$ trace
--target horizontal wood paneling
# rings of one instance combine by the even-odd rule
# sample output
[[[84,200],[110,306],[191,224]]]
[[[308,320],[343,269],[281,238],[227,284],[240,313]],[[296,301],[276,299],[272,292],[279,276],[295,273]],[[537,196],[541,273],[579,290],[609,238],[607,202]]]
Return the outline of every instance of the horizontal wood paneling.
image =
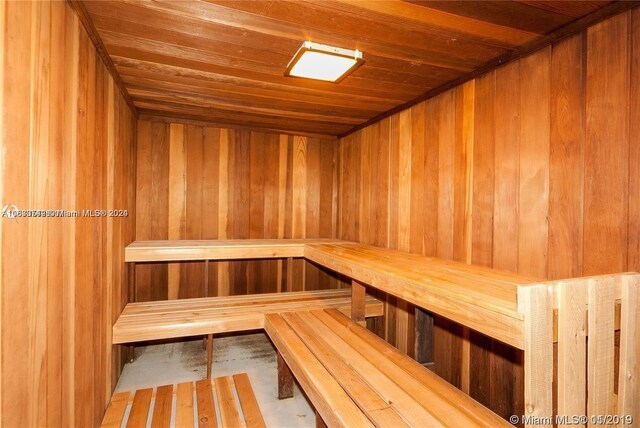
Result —
[[[589,14],[611,14],[606,6],[620,10],[628,4],[606,1],[572,2],[551,7],[543,2],[484,2],[480,5],[471,2],[384,2],[304,0],[292,2],[224,1],[155,2],[85,1],[74,3],[79,8],[85,8],[136,107],[144,114],[201,120],[224,125],[242,126],[300,135],[341,135],[381,114],[465,76],[485,65],[520,53]],[[364,51],[365,64],[339,84],[283,76],[287,65],[304,40]]]
[[[2,141],[0,205],[14,204],[21,209],[79,210],[114,209],[128,210],[128,217],[66,218],[25,218],[0,220],[1,343],[0,426],[98,426],[123,364],[120,349],[111,346],[111,327],[126,302],[124,267],[124,248],[134,237],[135,183],[135,119],[75,14],[65,2],[33,2],[2,2],[0,10],[0,74],[3,78],[0,93]]]
[[[638,32],[640,17],[637,9],[619,15],[594,26],[580,34],[482,76],[340,140],[341,164],[341,196],[339,238],[370,242],[377,235],[395,238],[375,241],[380,245],[396,248],[410,236],[409,251],[476,263],[549,279],[639,270],[638,245],[639,240],[638,147]],[[471,334],[469,384],[471,394],[504,416],[522,413],[521,355],[505,346]],[[464,335],[458,326],[435,319],[435,370],[455,384],[465,388]],[[395,330],[406,316],[390,305],[385,330],[378,332],[401,349],[408,347]],[[386,195],[382,204],[360,203],[370,197],[362,195]],[[392,214],[397,220],[371,223],[371,219]],[[384,153],[384,157],[369,157],[371,152]],[[369,227],[362,229],[361,222],[369,222]]]
[[[139,120],[138,125],[136,239],[229,239],[252,238],[328,238],[337,236],[337,180],[338,142],[331,140],[145,120]],[[138,265],[137,270],[138,300],[151,300],[271,292],[291,290],[311,290],[339,286],[335,279],[312,264],[299,260],[211,262],[208,268],[208,289],[205,289],[204,266],[202,262],[162,265]]]

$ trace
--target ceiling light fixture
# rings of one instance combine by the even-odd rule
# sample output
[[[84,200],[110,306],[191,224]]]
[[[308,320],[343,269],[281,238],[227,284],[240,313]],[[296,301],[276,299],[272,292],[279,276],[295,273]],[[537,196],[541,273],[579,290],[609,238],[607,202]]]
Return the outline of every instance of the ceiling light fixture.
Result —
[[[338,83],[364,63],[362,52],[355,50],[344,49],[307,41],[305,41],[289,63],[285,72],[285,76],[299,77],[313,79]]]

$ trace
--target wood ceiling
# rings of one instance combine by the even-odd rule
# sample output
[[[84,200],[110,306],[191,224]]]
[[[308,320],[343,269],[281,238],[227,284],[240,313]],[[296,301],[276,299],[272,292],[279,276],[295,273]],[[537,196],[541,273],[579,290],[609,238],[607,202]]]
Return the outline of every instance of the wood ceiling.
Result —
[[[346,0],[252,1],[146,1],[86,1],[75,4],[104,47],[140,115],[166,117],[301,134],[341,135],[381,115],[444,87],[559,36],[568,29],[616,6],[609,1],[357,1]],[[364,51],[366,63],[339,84],[284,77],[284,71],[289,61],[304,40]]]

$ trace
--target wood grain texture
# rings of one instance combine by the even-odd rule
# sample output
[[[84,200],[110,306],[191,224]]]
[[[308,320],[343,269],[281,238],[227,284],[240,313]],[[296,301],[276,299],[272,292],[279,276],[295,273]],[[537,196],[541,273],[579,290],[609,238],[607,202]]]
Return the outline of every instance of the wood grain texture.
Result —
[[[587,347],[587,333],[586,316],[587,288],[583,282],[561,283],[557,291],[558,307],[558,337],[557,388],[558,394],[557,415],[586,415],[586,379],[584,375],[587,369],[586,351]]]
[[[351,313],[351,305],[350,290],[324,290],[284,293],[266,293],[255,295],[172,300],[168,301],[142,302],[129,303],[125,308],[113,327],[114,332],[113,337],[114,343],[129,343],[143,341],[185,337],[217,333],[248,331],[262,328],[265,314],[290,311],[318,309],[331,307],[340,309],[346,313]],[[382,302],[370,296],[364,296],[362,317],[381,316],[383,312]]]
[[[266,318],[265,327],[270,337],[283,353],[294,374],[310,397],[315,407],[322,409],[341,396],[350,397],[340,403],[343,408],[353,404],[357,405],[357,414],[349,413],[349,418],[362,417],[376,425],[411,426],[444,426],[451,424],[466,426],[506,426],[506,422],[410,358],[355,322],[332,310],[271,314]],[[325,383],[340,386],[337,391],[306,384],[307,372],[312,372],[319,378],[327,377],[335,381]],[[336,412],[332,417],[343,416],[336,426],[350,426],[344,416]]]
[[[264,238],[331,238],[336,236],[337,218],[337,141],[173,123],[168,125],[157,121],[139,120],[138,157],[140,161],[137,177],[139,214],[136,218],[140,240],[159,239],[217,239]],[[280,260],[259,261],[216,262],[209,265],[209,293],[214,296],[281,291],[288,266]],[[203,261],[184,264],[137,265],[139,300],[203,297]],[[292,290],[338,288],[338,280],[301,260],[293,260]]]
[[[587,293],[589,337],[587,348],[588,371],[587,376],[587,415],[602,415],[611,414],[614,410],[614,314],[615,290],[613,278],[603,277],[589,280]],[[597,424],[590,421],[587,426],[596,426]]]
[[[579,19],[599,12],[605,15],[624,10],[626,5],[602,1],[551,8],[543,2],[517,3],[497,2],[477,7],[468,3],[444,6],[443,2],[414,4],[410,2],[371,3],[352,1],[326,2],[311,0],[296,3],[227,1],[205,2],[79,2],[100,42],[101,52],[107,52],[136,107],[143,114],[158,115],[255,128],[299,135],[340,135],[388,111],[453,82],[459,82],[475,70],[495,66],[535,48],[540,48],[568,32],[582,30],[590,22]],[[339,84],[284,77],[285,67],[304,39],[365,52],[366,67],[361,67]]]
[[[412,108],[395,114],[378,122],[380,139],[373,144],[364,128],[341,139],[341,194],[339,238],[364,242],[372,234],[389,234],[385,247],[398,248],[399,237],[437,223],[438,257],[483,264],[541,278],[557,279],[638,269],[640,210],[638,200],[638,125],[638,47],[640,15],[636,9],[618,15],[536,53],[495,70],[424,102],[424,108]],[[420,172],[400,170],[400,160],[409,158],[416,138],[422,138],[427,146],[437,125],[440,138],[438,162],[432,167],[438,170],[436,209],[423,210],[421,220],[415,215],[406,223],[412,204],[424,202],[424,193],[412,191],[407,178]],[[471,357],[471,363],[488,368],[492,373],[482,391],[498,391],[490,407],[502,414],[497,403],[508,401],[521,408],[522,363],[520,354],[511,355],[505,362],[493,357],[504,350],[498,343],[488,345],[494,350]],[[458,326],[436,318],[434,352],[436,370],[456,385],[460,383],[459,353],[465,342]],[[352,198],[361,199],[360,192],[386,194],[387,206],[364,212],[352,209]],[[367,216],[375,216],[380,209],[389,214],[385,225],[373,224],[365,236],[357,225]],[[393,344],[397,343],[395,307],[390,305],[387,311],[385,337]],[[381,169],[379,160],[362,161],[361,153],[369,146],[379,152],[388,153],[386,166]],[[378,171],[386,171],[384,182],[370,180],[368,189],[361,185],[362,178]],[[425,131],[403,125],[422,121],[413,115],[424,115]],[[455,7],[443,2],[436,7]],[[490,6],[483,4],[475,13]]]
[[[119,348],[111,346],[111,325],[126,303],[124,256],[123,248],[134,238],[135,184],[131,178],[135,173],[135,118],[72,9],[64,2],[38,2],[4,2],[0,10],[1,75],[2,157],[0,164],[0,205],[14,204],[21,209],[60,210],[128,209],[128,217],[100,218],[63,217],[2,219],[0,236],[2,299],[2,370],[0,392],[0,411],[3,426],[98,426],[124,361]]]
[[[584,235],[584,273],[589,274],[621,272],[627,269],[628,194],[629,176],[628,166],[629,152],[629,52],[628,29],[630,13],[617,16],[591,28],[587,31],[585,122]]]

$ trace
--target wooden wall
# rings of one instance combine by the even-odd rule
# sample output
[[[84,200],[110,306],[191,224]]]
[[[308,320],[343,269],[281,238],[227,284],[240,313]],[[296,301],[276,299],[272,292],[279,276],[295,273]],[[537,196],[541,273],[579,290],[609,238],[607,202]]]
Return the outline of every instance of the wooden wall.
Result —
[[[146,120],[139,120],[138,125],[136,239],[229,239],[252,238],[302,238],[335,237],[337,221],[337,167],[338,141],[312,138]],[[204,289],[204,262],[149,265],[137,265],[138,300],[151,300],[238,294],[301,290],[334,287],[338,285],[336,281],[313,265],[300,260],[271,261],[210,262],[208,290]]]
[[[553,279],[640,269],[640,10],[635,9],[589,28],[585,32],[505,66],[364,129],[341,140],[339,237]],[[436,318],[434,358],[437,372],[503,415],[521,414],[521,371],[518,365],[519,354],[472,332],[470,342],[464,340],[465,330]],[[411,330],[413,318],[391,301],[388,318],[380,333],[401,349],[411,353]],[[464,355],[471,355],[471,371],[461,370]]]
[[[129,218],[0,218],[1,343],[0,426],[98,426],[121,367],[119,350],[112,350],[110,335],[113,322],[125,303],[123,249],[133,238],[135,201],[135,120],[75,15],[65,2],[52,1],[22,2],[0,2],[0,117],[3,133],[0,166],[0,205],[14,204],[21,209],[129,209]]]

